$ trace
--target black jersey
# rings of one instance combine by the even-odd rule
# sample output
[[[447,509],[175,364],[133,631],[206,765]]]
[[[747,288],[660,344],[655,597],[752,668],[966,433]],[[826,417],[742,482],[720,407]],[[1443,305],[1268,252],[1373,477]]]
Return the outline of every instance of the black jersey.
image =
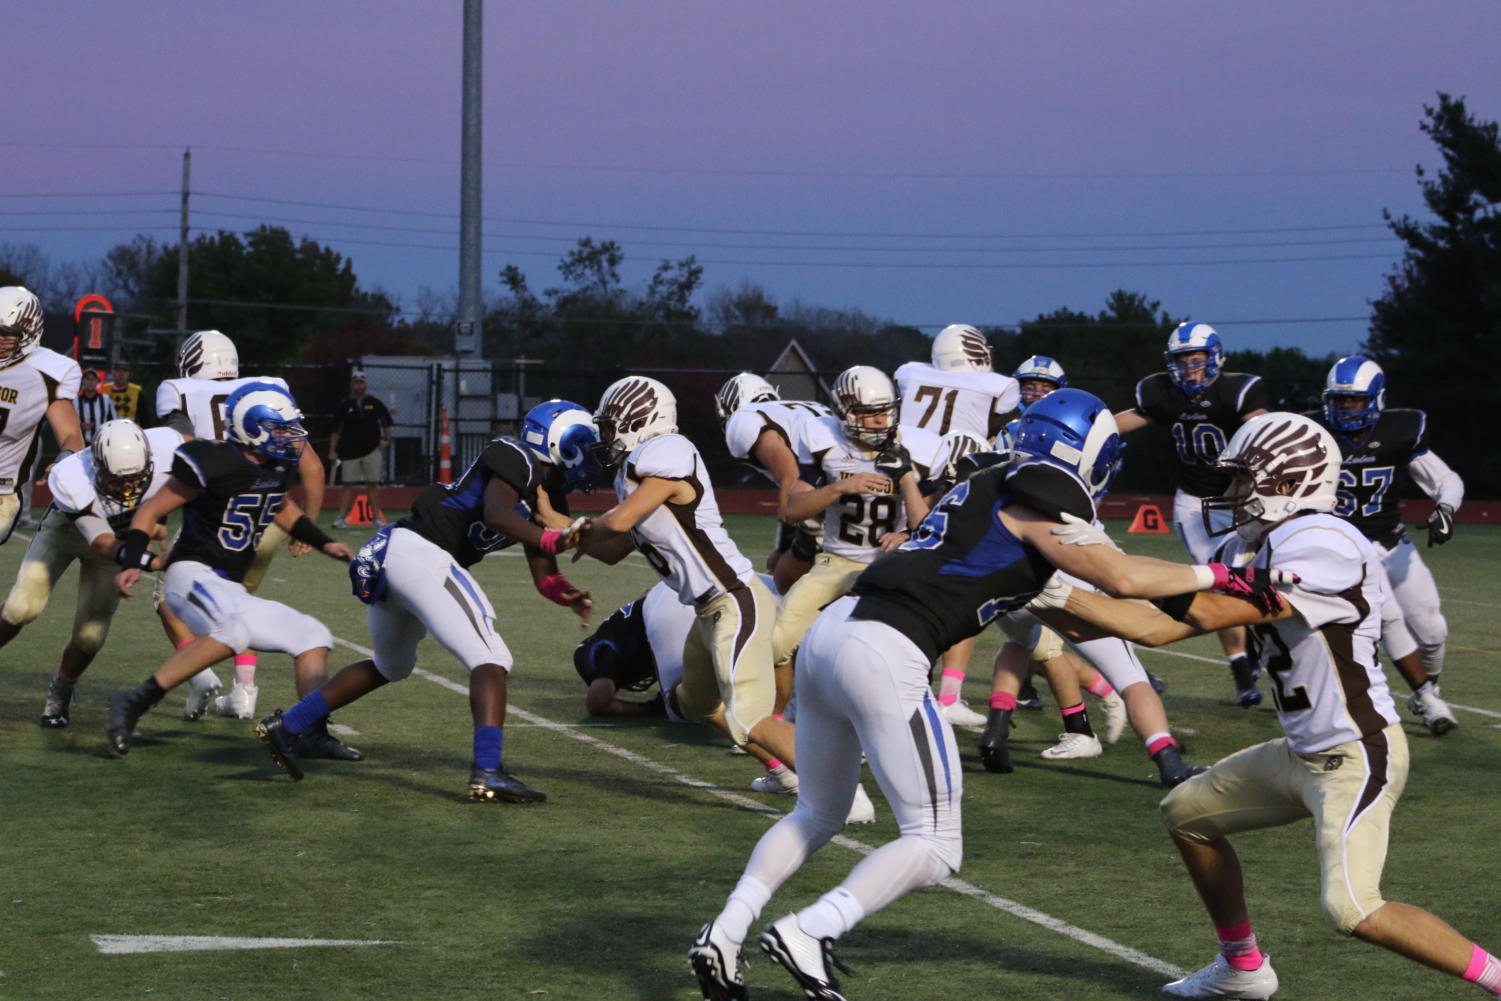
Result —
[[[657,681],[656,662],[649,643],[644,614],[645,596],[620,607],[606,619],[591,636],[579,644],[574,651],[574,666],[586,686],[601,678],[611,680],[621,691],[644,691]]]
[[[487,528],[483,521],[486,490],[492,479],[499,478],[513,488],[519,497],[515,511],[529,520],[536,510],[538,490],[546,490],[555,510],[566,513],[565,492],[544,484],[544,471],[523,446],[510,438],[496,438],[489,442],[481,454],[452,485],[432,484],[419,493],[410,515],[397,522],[399,526],[413,530],[451,554],[462,568],[472,566],[489,553],[514,544],[516,540]]]
[[[298,477],[298,463],[273,460],[258,464],[233,443],[198,438],[183,443],[173,454],[171,476],[202,493],[184,508],[184,526],[169,555],[168,562],[191,561],[204,563],[226,579],[239,582],[250,568],[262,536],[283,505],[288,488]]]
[[[857,578],[851,592],[859,598],[853,617],[887,622],[912,640],[932,659],[962,639],[978,634],[990,621],[1025,604],[1040,591],[1054,571],[1052,564],[1031,546],[1009,532],[998,517],[998,510],[1017,503],[1057,519],[1064,510],[1088,521],[1095,516],[1092,502],[1079,483],[1066,473],[1042,462],[1027,461],[982,469],[947,493],[903,546],[876,561]]]
[[[1430,450],[1425,412],[1413,409],[1387,409],[1382,411],[1373,427],[1367,432],[1348,433],[1333,429],[1322,409],[1304,414],[1330,431],[1341,449],[1342,459],[1335,515],[1350,522],[1368,538],[1390,547],[1396,543],[1403,531],[1399,498],[1407,477],[1409,462]]]
[[[1259,376],[1238,373],[1224,372],[1203,391],[1192,396],[1182,392],[1166,371],[1146,376],[1137,384],[1135,412],[1170,431],[1175,445],[1179,488],[1197,497],[1221,496],[1230,482],[1230,473],[1215,468],[1214,463],[1248,413],[1268,407],[1268,392]]]

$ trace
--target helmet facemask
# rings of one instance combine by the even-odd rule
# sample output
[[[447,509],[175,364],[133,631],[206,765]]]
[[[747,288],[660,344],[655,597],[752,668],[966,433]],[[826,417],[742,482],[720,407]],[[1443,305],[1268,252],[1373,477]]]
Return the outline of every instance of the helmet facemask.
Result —
[[[1215,465],[1232,473],[1232,482],[1222,496],[1202,499],[1202,517],[1207,534],[1216,537],[1234,529],[1245,542],[1255,544],[1275,525],[1303,511],[1332,511],[1335,501],[1341,455],[1327,432],[1299,414],[1275,413],[1262,415],[1240,427]],[[1230,525],[1216,529],[1211,521],[1213,511],[1230,511]]]

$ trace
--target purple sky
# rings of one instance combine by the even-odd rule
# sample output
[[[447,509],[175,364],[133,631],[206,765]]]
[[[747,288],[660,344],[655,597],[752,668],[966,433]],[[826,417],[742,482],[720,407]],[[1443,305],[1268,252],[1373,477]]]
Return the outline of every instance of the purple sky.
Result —
[[[1171,311],[1218,324],[1231,345],[1301,344],[1317,352],[1355,349],[1365,322],[1242,322],[1365,317],[1401,247],[1381,226],[1381,210],[1420,211],[1413,164],[1437,161],[1417,122],[1438,90],[1466,96],[1478,116],[1501,118],[1501,77],[1494,64],[1501,5],[1485,0],[1428,5],[1363,0],[1121,3],[1117,0],[814,3],[584,2],[488,3],[485,13],[485,287],[494,292],[502,265],[516,262],[539,288],[553,280],[555,260],[582,234],[622,242],[628,282],[640,284],[658,259],[696,254],[705,265],[707,290],[759,281],[779,300],[852,308],[911,324],[1009,323],[1061,305],[1094,312],[1114,287],[1146,292]],[[264,0],[254,3],[64,1],[9,10],[3,79],[12,112],[0,150],[0,195],[157,192],[143,197],[0,198],[0,242],[37,242],[56,263],[93,257],[144,227],[173,242],[181,147],[193,146],[194,228],[247,228],[266,220],[325,241],[352,258],[360,278],[414,307],[420,287],[456,288],[461,0]]]

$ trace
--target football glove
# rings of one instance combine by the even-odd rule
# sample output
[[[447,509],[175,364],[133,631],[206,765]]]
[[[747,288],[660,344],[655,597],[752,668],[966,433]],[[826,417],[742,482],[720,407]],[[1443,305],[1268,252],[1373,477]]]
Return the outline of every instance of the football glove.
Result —
[[[1431,548],[1436,545],[1441,545],[1447,542],[1453,537],[1454,529],[1453,509],[1447,505],[1439,504],[1425,523],[1428,533],[1427,547]]]
[[[1063,525],[1051,529],[1051,534],[1058,536],[1061,544],[1079,546],[1101,544],[1119,551],[1118,547],[1103,528],[1098,527],[1091,522],[1064,511],[1061,515]]]
[[[1283,609],[1283,600],[1276,590],[1276,586],[1297,583],[1300,578],[1295,574],[1285,571],[1258,569],[1250,567],[1230,567],[1223,564],[1208,564],[1215,577],[1215,584],[1213,589],[1249,602],[1264,615],[1276,614]]]
[[[881,452],[874,463],[878,472],[890,478],[895,493],[903,476],[913,469],[912,459],[908,450],[902,444],[894,442]]]

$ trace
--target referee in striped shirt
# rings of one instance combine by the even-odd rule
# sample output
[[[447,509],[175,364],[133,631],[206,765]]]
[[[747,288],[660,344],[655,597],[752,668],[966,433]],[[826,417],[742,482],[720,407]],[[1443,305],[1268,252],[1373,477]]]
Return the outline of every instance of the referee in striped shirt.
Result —
[[[110,396],[99,392],[99,373],[87,368],[82,374],[82,390],[76,402],[76,406],[85,443],[91,445],[96,430],[106,422],[116,419],[117,415],[113,400]]]

